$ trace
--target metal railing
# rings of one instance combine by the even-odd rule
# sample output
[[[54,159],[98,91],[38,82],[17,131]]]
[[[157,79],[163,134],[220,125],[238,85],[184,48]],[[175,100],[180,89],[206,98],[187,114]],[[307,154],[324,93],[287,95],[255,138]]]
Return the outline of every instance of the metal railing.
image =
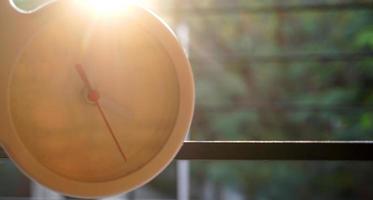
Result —
[[[339,160],[362,161],[373,161],[373,141],[186,141],[177,155],[175,159],[182,160],[306,160],[326,160],[334,161]],[[0,150],[0,158],[7,158],[6,153],[2,150]]]

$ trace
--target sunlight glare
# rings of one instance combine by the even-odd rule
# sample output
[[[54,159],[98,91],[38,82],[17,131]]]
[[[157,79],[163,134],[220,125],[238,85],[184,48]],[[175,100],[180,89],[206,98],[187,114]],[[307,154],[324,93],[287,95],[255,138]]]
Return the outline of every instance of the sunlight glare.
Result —
[[[86,6],[95,11],[99,14],[103,15],[107,15],[120,12],[121,11],[123,11],[126,6],[134,0],[78,0],[79,3],[84,4],[84,6]]]

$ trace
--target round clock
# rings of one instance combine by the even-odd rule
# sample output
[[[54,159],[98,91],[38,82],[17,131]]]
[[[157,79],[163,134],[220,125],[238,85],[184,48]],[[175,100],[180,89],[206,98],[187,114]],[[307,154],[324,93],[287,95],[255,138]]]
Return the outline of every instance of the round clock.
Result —
[[[22,14],[16,11],[5,0],[0,3],[0,24],[3,30],[0,34],[0,112],[0,141],[13,161],[29,176],[45,186],[68,195],[80,197],[97,197],[127,192],[144,184],[161,172],[173,159],[183,143],[191,122],[194,104],[194,88],[191,68],[183,51],[170,29],[155,15],[143,8],[133,5],[128,5],[118,11],[104,15],[93,11],[71,0],[52,3],[30,14]]]

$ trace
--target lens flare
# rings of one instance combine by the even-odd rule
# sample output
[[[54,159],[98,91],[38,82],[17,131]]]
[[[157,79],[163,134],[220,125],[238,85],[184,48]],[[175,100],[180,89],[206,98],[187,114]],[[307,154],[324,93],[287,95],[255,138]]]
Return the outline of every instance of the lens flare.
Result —
[[[77,0],[77,2],[83,6],[85,6],[101,15],[109,15],[124,11],[128,4],[133,2],[130,0]]]

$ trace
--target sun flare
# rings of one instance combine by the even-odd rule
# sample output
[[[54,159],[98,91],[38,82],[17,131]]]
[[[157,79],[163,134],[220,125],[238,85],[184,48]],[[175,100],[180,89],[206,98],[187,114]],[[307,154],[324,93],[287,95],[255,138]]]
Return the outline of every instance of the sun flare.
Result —
[[[133,3],[134,0],[77,0],[77,2],[83,6],[87,7],[92,10],[101,15],[108,15],[117,13],[122,11],[127,7],[129,3]]]

